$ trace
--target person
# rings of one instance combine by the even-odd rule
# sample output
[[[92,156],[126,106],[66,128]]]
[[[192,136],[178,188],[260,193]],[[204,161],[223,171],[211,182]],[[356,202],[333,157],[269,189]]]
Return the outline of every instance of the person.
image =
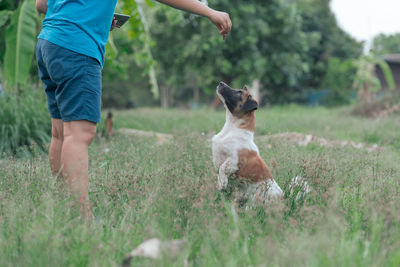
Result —
[[[43,83],[47,98],[47,103],[51,119],[52,127],[49,155],[50,167],[53,174],[62,177],[71,195],[77,197],[81,214],[86,217],[92,217],[89,203],[88,188],[88,149],[96,133],[96,125],[100,120],[101,84],[101,72],[104,62],[105,46],[108,40],[109,31],[116,27],[116,21],[113,15],[118,0],[101,1],[97,0],[36,0],[36,8],[39,13],[45,14],[42,29],[38,37],[36,53],[39,75]],[[225,38],[232,26],[231,21],[227,13],[212,9],[196,0],[158,0],[160,2],[176,8],[206,17],[217,26],[220,34]]]

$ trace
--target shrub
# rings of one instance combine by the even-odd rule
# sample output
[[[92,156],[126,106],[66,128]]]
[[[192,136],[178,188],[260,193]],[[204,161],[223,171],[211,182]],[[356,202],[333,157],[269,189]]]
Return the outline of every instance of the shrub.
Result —
[[[329,89],[332,92],[323,99],[324,104],[328,106],[334,106],[350,104],[351,98],[355,91],[351,89],[354,80],[356,69],[354,64],[352,60],[345,60],[343,61],[338,58],[333,57],[329,59],[328,64],[327,72],[323,79],[322,86]]]
[[[34,146],[38,146],[41,150],[45,150],[50,137],[51,129],[51,122],[43,96],[40,92],[29,90],[24,90],[22,94],[18,95],[13,94],[0,96],[0,155],[15,155],[18,149],[25,146],[30,152]]]

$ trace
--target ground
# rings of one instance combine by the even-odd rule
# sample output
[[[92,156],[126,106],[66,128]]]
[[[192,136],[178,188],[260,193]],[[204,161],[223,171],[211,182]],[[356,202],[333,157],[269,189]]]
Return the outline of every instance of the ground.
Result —
[[[114,112],[115,128],[131,128],[169,133],[175,136],[171,143],[159,144],[152,138],[117,135],[112,139],[97,138],[90,149],[90,198],[95,219],[87,224],[78,216],[71,199],[67,198],[60,183],[51,177],[46,155],[37,151],[33,157],[0,160],[0,266],[118,266],[129,252],[144,240],[155,237],[165,240],[182,238],[187,240],[187,247],[176,260],[165,257],[161,260],[138,259],[132,261],[132,266],[183,266],[185,262],[191,266],[400,266],[400,119],[395,116],[372,120],[352,117],[348,108],[332,109],[286,106],[257,110],[256,139],[261,155],[272,168],[273,176],[285,193],[285,201],[267,208],[257,207],[247,211],[235,206],[226,193],[220,193],[216,188],[216,172],[212,164],[210,137],[222,128],[225,118],[224,111],[198,110],[194,111],[147,109]],[[298,132],[335,140],[349,140],[370,145],[377,144],[382,148],[372,152],[351,147],[324,147],[312,143],[307,146],[299,146],[286,140],[267,140],[261,136],[283,132]],[[297,175],[307,178],[313,190],[306,198],[297,201],[290,193],[288,182]]]

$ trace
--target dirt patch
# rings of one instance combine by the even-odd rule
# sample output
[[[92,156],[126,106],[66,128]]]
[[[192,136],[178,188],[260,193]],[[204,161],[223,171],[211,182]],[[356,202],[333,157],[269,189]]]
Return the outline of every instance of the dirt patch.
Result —
[[[162,144],[171,142],[172,138],[173,140],[173,135],[170,134],[160,133],[152,131],[146,131],[133,129],[127,128],[121,128],[116,131],[118,134],[127,135],[137,136],[139,137],[156,138],[158,144]]]
[[[267,141],[278,140],[284,140],[295,144],[301,146],[306,146],[313,143],[317,144],[324,147],[351,147],[357,149],[365,149],[370,152],[375,151],[381,148],[376,144],[372,145],[368,145],[364,143],[357,143],[353,141],[347,141],[331,140],[324,138],[319,137],[312,135],[293,132],[286,132],[284,133],[275,134],[271,135],[267,135],[258,137],[259,140]]]

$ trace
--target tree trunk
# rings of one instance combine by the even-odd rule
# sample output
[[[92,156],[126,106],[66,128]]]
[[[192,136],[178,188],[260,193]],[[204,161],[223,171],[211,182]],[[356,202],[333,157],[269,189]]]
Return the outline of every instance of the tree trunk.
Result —
[[[168,98],[168,87],[164,85],[162,86],[161,87],[161,104],[162,108],[167,108],[169,107]]]
[[[193,89],[193,107],[197,108],[199,105],[199,89],[196,85]]]
[[[250,93],[257,102],[260,103],[260,89],[261,85],[259,80],[253,80],[252,85],[250,89]]]

